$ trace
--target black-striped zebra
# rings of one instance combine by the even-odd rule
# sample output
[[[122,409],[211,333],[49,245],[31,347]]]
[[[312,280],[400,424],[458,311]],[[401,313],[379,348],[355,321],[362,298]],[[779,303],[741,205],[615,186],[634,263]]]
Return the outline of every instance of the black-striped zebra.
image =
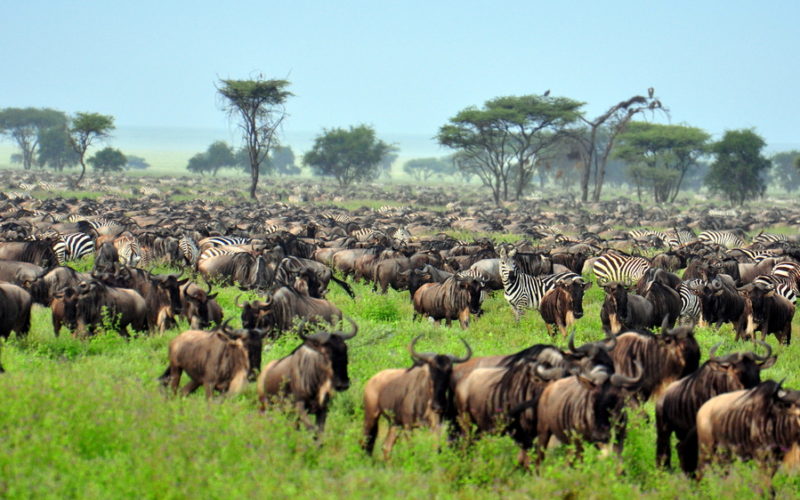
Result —
[[[334,222],[341,224],[347,224],[353,222],[353,218],[346,214],[341,214],[328,212],[324,212],[320,214],[320,218],[328,219]]]
[[[744,234],[740,230],[734,231],[712,230],[702,232],[698,236],[698,240],[706,244],[714,244],[730,248],[735,248],[744,246],[745,242],[742,236]]]
[[[142,251],[138,240],[132,236],[124,235],[114,239],[114,245],[117,249],[120,264],[135,267],[142,259]]]
[[[781,278],[783,282],[790,286],[796,294],[800,294],[800,264],[790,261],[788,262],[782,262],[775,265],[772,270],[771,274]]]
[[[205,248],[199,255],[197,259],[198,263],[210,258],[222,255],[247,252],[247,250],[235,245],[226,245],[224,246],[213,246]]]
[[[58,241],[52,246],[61,264],[68,261],[78,260],[87,255],[94,253],[95,245],[93,238],[89,235],[81,232],[69,233],[60,236]]]
[[[782,296],[788,300],[793,304],[795,304],[798,296],[791,286],[778,276],[771,274],[769,275],[763,275],[756,277],[753,281],[753,283],[759,283],[772,286],[774,289],[775,293]]]
[[[354,238],[360,242],[364,242],[369,241],[373,239],[382,239],[386,237],[385,233],[375,229],[371,228],[361,228],[363,229],[358,229],[352,232],[350,236]]]
[[[637,282],[651,266],[650,262],[647,258],[618,254],[620,253],[609,252],[597,258],[593,264],[592,268],[594,273],[597,278],[598,284],[602,285],[614,281],[628,284]]]
[[[187,265],[194,267],[198,260],[200,252],[196,242],[191,236],[183,235],[179,241],[179,249]]]
[[[697,237],[693,232],[686,230],[682,230],[672,229],[674,230],[665,231],[666,238],[665,243],[672,249],[680,248],[682,246],[696,241]]]
[[[702,318],[702,304],[699,297],[693,290],[701,290],[705,284],[705,281],[701,279],[694,279],[681,282],[678,288],[678,292],[681,300],[681,309],[678,320],[680,324],[698,324]]]
[[[519,321],[525,309],[534,309],[538,310],[542,299],[547,292],[554,288],[557,282],[564,279],[576,279],[583,280],[581,276],[571,272],[566,272],[549,275],[531,276],[520,271],[513,257],[513,251],[509,252],[504,246],[499,248],[499,271],[504,290],[504,297],[511,306],[514,312],[515,320]]]
[[[753,243],[768,244],[778,242],[788,241],[787,235],[782,234],[766,233],[762,232],[753,238]]]
[[[199,246],[202,251],[210,247],[232,246],[239,245],[243,245],[251,243],[251,239],[246,237],[230,236],[214,236],[205,238],[199,242]]]

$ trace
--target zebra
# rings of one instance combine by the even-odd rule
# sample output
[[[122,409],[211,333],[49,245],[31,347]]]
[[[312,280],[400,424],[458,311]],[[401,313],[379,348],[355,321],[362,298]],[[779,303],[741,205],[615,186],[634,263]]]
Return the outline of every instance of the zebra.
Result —
[[[352,232],[350,236],[354,238],[359,242],[364,242],[369,241],[373,239],[382,239],[387,237],[383,232],[372,228],[361,228],[363,229],[358,229]]]
[[[787,262],[782,262],[775,265],[772,270],[771,273],[779,278],[793,289],[796,294],[800,294],[800,264],[791,261]]]
[[[251,239],[246,237],[228,236],[214,236],[212,237],[205,238],[199,242],[200,249],[204,250],[210,247],[245,245],[251,243]]]
[[[400,227],[393,234],[393,239],[399,244],[404,245],[408,244],[411,240],[412,236],[410,232],[404,227]]]
[[[763,275],[759,276],[753,280],[753,283],[758,283],[768,285],[774,287],[774,291],[788,300],[793,304],[795,304],[797,299],[797,295],[790,285],[785,282],[779,277],[773,274],[771,275]]]
[[[203,261],[209,258],[224,255],[236,253],[243,253],[248,251],[236,245],[226,245],[224,246],[215,246],[209,247],[203,250],[199,255],[197,259],[198,263]]]
[[[779,242],[783,242],[788,241],[788,237],[786,235],[782,234],[766,233],[762,232],[753,238],[753,243],[767,244]]]
[[[701,279],[693,279],[681,282],[677,290],[681,300],[681,309],[678,320],[680,324],[698,324],[702,317],[702,304],[700,299],[694,290],[703,288],[706,282]]]
[[[63,255],[63,262],[78,260],[87,255],[94,253],[95,249],[95,243],[92,237],[85,233],[78,232],[74,233],[68,233],[60,236],[59,241],[54,244],[54,249],[61,263]]]
[[[625,255],[613,252],[609,252],[597,258],[592,267],[594,273],[597,278],[598,284],[602,285],[606,283],[614,281],[624,283],[635,283],[642,277],[651,266],[650,261],[645,258]]]
[[[179,249],[187,265],[195,266],[198,260],[200,251],[194,239],[190,236],[184,234],[179,241]]]
[[[334,222],[342,224],[347,224],[353,222],[353,218],[346,214],[340,214],[329,212],[324,212],[320,214],[320,218],[328,219]]]
[[[553,289],[558,281],[566,279],[575,280],[575,279],[584,280],[581,276],[571,272],[566,272],[549,275],[537,276],[536,277],[520,272],[513,257],[516,253],[515,249],[508,250],[504,247],[499,248],[499,271],[504,290],[504,297],[511,306],[514,312],[515,319],[518,323],[525,308],[538,310],[542,299],[546,293]]]
[[[743,238],[744,234],[741,230],[729,231],[715,230],[703,231],[698,236],[698,240],[706,244],[714,244],[730,248],[735,248],[744,246],[745,242]]]
[[[138,241],[134,236],[124,235],[114,239],[114,245],[117,249],[120,264],[134,267],[142,260],[142,251]]]

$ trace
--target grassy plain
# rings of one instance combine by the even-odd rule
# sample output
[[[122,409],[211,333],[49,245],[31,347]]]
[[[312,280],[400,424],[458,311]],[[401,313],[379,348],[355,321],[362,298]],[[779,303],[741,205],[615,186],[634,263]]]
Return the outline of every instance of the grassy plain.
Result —
[[[53,335],[49,309],[35,307],[32,330],[28,338],[6,341],[2,354],[7,373],[0,377],[0,498],[375,498],[487,498],[559,497],[564,498],[750,498],[768,493],[769,481],[754,464],[737,464],[723,470],[715,470],[698,483],[654,467],[655,437],[652,402],[646,406],[647,417],[632,413],[622,460],[589,450],[582,462],[571,464],[567,448],[550,450],[540,473],[521,471],[515,464],[516,447],[507,436],[487,436],[468,449],[450,445],[426,429],[411,432],[398,442],[390,461],[366,456],[360,449],[363,387],[371,375],[384,368],[410,366],[407,345],[415,335],[424,334],[419,349],[462,354],[462,335],[479,355],[513,352],[534,343],[553,341],[564,348],[565,338],[548,339],[539,313],[529,312],[518,325],[500,293],[485,303],[486,313],[465,331],[413,321],[408,292],[373,293],[369,285],[355,284],[356,300],[351,300],[334,284],[329,297],[361,326],[358,337],[349,342],[351,389],[335,396],[326,431],[318,442],[298,426],[287,407],[271,408],[265,416],[258,414],[253,384],[237,397],[206,402],[201,391],[189,397],[168,397],[155,380],[165,367],[167,344],[186,324],[160,335],[142,335],[126,341],[112,332],[84,341]],[[765,378],[786,379],[786,386],[800,387],[800,346],[781,347],[770,337],[779,361],[764,374]],[[602,338],[599,316],[602,291],[595,286],[587,292],[584,316],[577,324],[578,343]],[[734,343],[730,326],[718,331],[702,328],[697,332],[704,354],[717,341],[725,341],[720,352],[751,347]],[[780,472],[773,480],[776,497],[795,498],[800,490],[800,478]],[[289,333],[267,348],[264,362],[289,354],[300,342]],[[231,287],[220,289],[219,301],[237,325],[239,313],[233,302],[240,290]]]

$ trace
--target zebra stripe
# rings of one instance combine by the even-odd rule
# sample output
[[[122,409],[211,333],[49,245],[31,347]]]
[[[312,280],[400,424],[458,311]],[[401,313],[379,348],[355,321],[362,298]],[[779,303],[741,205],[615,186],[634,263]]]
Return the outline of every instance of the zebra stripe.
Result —
[[[771,273],[779,278],[793,289],[796,294],[800,294],[800,264],[793,262],[781,262],[774,266]]]
[[[714,244],[731,248],[741,247],[745,245],[744,241],[737,233],[730,231],[709,230],[703,232],[698,235],[698,240],[706,244]]]
[[[780,277],[773,275],[762,275],[754,279],[752,283],[758,283],[773,286],[776,293],[782,296],[794,304],[796,303],[797,297],[791,286],[784,282]]]
[[[90,235],[80,232],[75,233],[70,233],[66,234],[61,237],[61,242],[63,242],[65,251],[65,260],[68,261],[78,260],[87,255],[94,253],[95,245],[94,241]]]
[[[202,251],[197,259],[198,263],[210,258],[222,255],[247,252],[248,251],[238,246],[232,245],[228,245],[224,246],[215,246],[209,247]]]
[[[702,304],[700,298],[692,290],[700,288],[706,283],[702,279],[686,280],[680,284],[678,288],[678,292],[681,300],[681,311],[679,315],[679,322],[696,324],[700,321],[702,312]]]
[[[753,238],[753,243],[767,244],[772,243],[779,242],[788,241],[788,237],[784,234],[764,233],[762,232]]]
[[[211,237],[205,238],[199,242],[201,250],[204,250],[210,247],[229,246],[251,244],[251,239],[246,237],[226,236],[215,236]]]
[[[193,266],[197,263],[200,251],[194,239],[184,234],[179,241],[179,249],[187,264]]]
[[[635,283],[640,279],[651,266],[650,262],[646,259],[641,257],[628,256],[610,252],[599,257],[594,263],[592,268],[597,278],[598,284],[602,285],[606,283],[614,281],[624,283]]]
[[[135,237],[129,236],[119,236],[114,242],[114,244],[117,249],[120,264],[134,267],[142,260],[142,252],[138,241]]]

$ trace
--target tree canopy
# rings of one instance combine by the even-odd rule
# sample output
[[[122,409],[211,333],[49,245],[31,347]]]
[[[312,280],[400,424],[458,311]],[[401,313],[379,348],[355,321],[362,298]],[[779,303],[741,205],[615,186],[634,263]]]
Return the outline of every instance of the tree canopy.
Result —
[[[773,165],[773,179],[783,188],[787,191],[793,191],[800,187],[800,151],[793,150],[791,151],[781,152],[774,154],[771,158]]]
[[[403,171],[414,179],[419,182],[423,182],[427,181],[433,177],[441,177],[451,175],[455,173],[456,168],[452,157],[430,157],[428,158],[419,158],[406,161],[403,166]]]
[[[127,161],[125,168],[131,170],[143,170],[149,168],[150,164],[142,157],[134,155],[126,155]]]
[[[626,161],[629,165],[628,173],[639,190],[643,186],[652,189],[655,202],[674,202],[679,192],[684,179],[688,171],[697,165],[700,157],[707,152],[707,143],[710,138],[709,134],[698,128],[681,125],[668,125],[640,122],[631,122],[619,136],[617,145],[614,150],[614,155]]]
[[[39,146],[37,161],[40,165],[49,167],[62,172],[64,168],[73,167],[79,164],[79,159],[76,152],[71,145],[69,133],[65,125],[48,128],[41,131],[38,138]]]
[[[24,169],[28,170],[36,163],[41,134],[52,128],[62,128],[66,126],[67,119],[64,113],[56,110],[45,108],[6,108],[0,111],[0,134],[5,135],[12,139],[20,149],[22,163]]]
[[[712,150],[716,158],[711,165],[705,180],[706,185],[713,191],[721,194],[729,199],[731,203],[740,205],[750,199],[763,195],[766,189],[766,176],[771,165],[770,160],[763,156],[762,151],[766,144],[764,140],[752,130],[744,129],[726,131],[722,139],[712,145]]]
[[[96,170],[98,170],[104,173],[113,172],[118,172],[123,170],[128,161],[125,155],[120,150],[109,147],[107,147],[97,152],[93,157],[88,159],[88,163]]]
[[[532,95],[500,97],[485,102],[483,108],[469,107],[459,112],[440,128],[437,138],[440,144],[457,151],[457,167],[477,175],[485,186],[491,189],[496,204],[510,199],[510,193],[517,200],[529,185],[542,151],[555,140],[564,128],[579,119],[583,103],[568,98]]]
[[[231,119],[236,119],[241,130],[243,139],[248,156],[251,177],[250,198],[255,199],[260,170],[262,165],[276,141],[279,128],[286,116],[285,102],[293,94],[285,89],[291,82],[276,79],[266,80],[260,78],[251,80],[240,80],[226,79],[220,80],[217,90],[224,100],[224,108]]]
[[[341,186],[347,186],[354,182],[374,179],[380,174],[379,167],[383,158],[392,151],[392,146],[377,138],[373,128],[363,124],[355,127],[324,129],[323,133],[317,136],[311,150],[304,155],[303,162],[312,168],[315,175],[334,177]]]
[[[97,113],[79,112],[72,119],[69,128],[70,141],[72,146],[78,157],[79,164],[81,165],[81,174],[75,182],[75,187],[79,186],[85,175],[86,166],[85,157],[90,146],[97,140],[106,138],[114,127],[114,118],[109,115],[104,115]]]

